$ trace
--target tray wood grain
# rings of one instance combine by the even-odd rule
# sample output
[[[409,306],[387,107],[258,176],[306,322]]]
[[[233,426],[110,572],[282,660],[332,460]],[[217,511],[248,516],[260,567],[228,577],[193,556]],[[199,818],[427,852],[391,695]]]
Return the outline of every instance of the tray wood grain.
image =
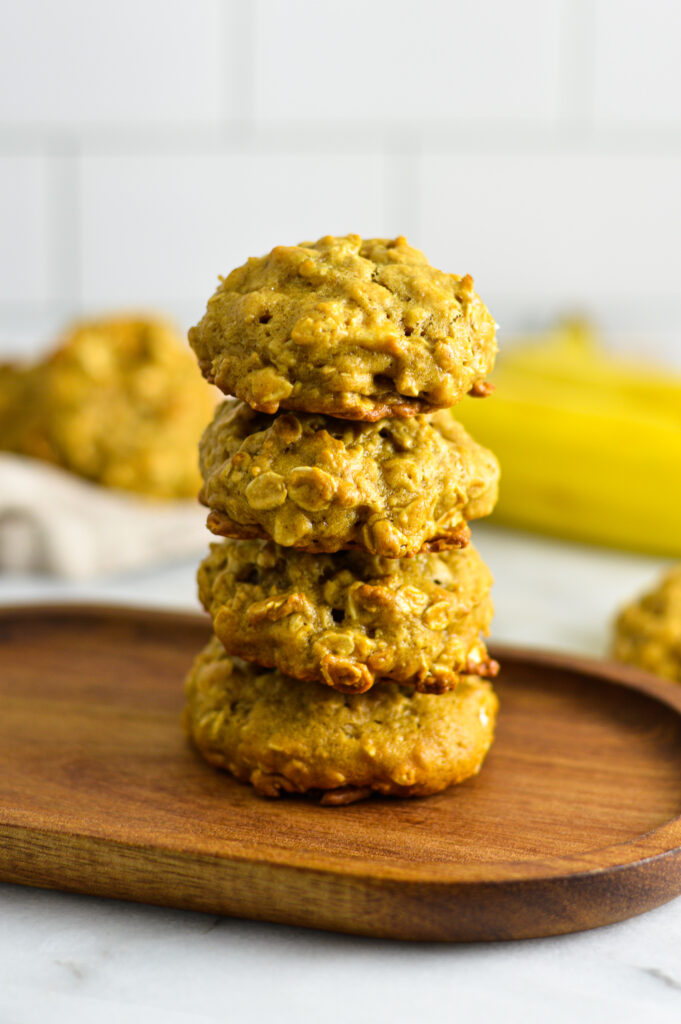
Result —
[[[368,935],[418,940],[487,940],[540,936],[580,930],[620,920],[664,903],[681,892],[681,688],[617,665],[498,646],[494,652],[504,665],[498,681],[501,709],[497,739],[480,776],[442,794],[418,800],[377,799],[341,808],[323,808],[306,797],[264,801],[243,785],[206,765],[186,742],[179,725],[183,675],[210,632],[203,616],[121,608],[59,606],[0,610],[0,879],[10,882]]]

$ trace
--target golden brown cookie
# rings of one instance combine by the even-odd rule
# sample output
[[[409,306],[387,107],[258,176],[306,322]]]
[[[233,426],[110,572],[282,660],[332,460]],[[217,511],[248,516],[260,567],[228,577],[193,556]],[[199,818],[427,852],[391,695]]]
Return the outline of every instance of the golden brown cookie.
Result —
[[[366,694],[344,695],[317,683],[292,680],[276,670],[267,670],[228,657],[218,640],[213,639],[197,658],[187,678],[185,726],[205,760],[232,773],[239,781],[250,782],[261,795],[275,797],[284,792],[324,791],[323,804],[340,804],[376,794],[404,797],[433,794],[478,772],[493,739],[498,701],[489,683],[472,676],[463,678],[456,690],[436,697],[391,684],[376,687]]]
[[[181,337],[162,320],[113,318],[81,323],[66,334],[57,350],[24,373],[23,408],[14,414],[14,431],[0,437],[0,444],[20,454],[45,459],[100,484],[164,498],[195,497],[201,485],[195,446],[215,407],[215,395],[198,373],[191,353]]]
[[[444,273],[431,266],[421,252],[410,247],[404,239],[365,239],[351,235],[277,247],[265,257],[253,258],[221,280],[201,322],[188,333],[203,374],[227,394],[233,394],[260,411],[271,414],[282,408],[370,421],[392,416],[407,416],[455,404],[468,392],[486,393],[485,376],[493,367],[496,348],[494,321],[473,289],[473,279]]]
[[[632,664],[677,682],[681,682],[681,564],[664,575],[657,587],[623,609],[616,620],[613,653],[618,660]]]
[[[4,363],[0,365],[0,450],[9,451],[15,451],[18,443],[25,430],[27,396],[30,379],[30,372],[24,367],[18,364]]]
[[[465,545],[469,536],[465,521],[490,514],[497,498],[499,469],[493,454],[475,443],[448,412],[405,419],[384,419],[372,424],[288,411],[271,418],[232,398],[221,405],[201,441],[200,458],[204,484],[200,499],[211,509],[207,525],[221,536],[273,538],[280,545],[327,553],[358,546],[386,557],[406,557],[423,550],[436,550]]]
[[[320,681],[345,693],[366,692],[375,682],[389,680],[427,692],[442,692],[455,686],[460,674],[494,675],[497,665],[490,660],[480,634],[486,634],[492,617],[491,575],[473,546],[441,553],[422,554],[406,560],[384,559],[361,550],[318,555],[284,549],[269,541],[227,541],[214,545],[198,570],[199,592],[202,603],[212,615],[215,632],[229,653],[277,669],[294,678]]]

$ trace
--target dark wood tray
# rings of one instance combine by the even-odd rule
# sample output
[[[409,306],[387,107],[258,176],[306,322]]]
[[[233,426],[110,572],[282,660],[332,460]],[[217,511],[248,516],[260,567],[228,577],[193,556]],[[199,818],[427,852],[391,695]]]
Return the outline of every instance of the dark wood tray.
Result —
[[[180,727],[183,676],[210,630],[201,616],[116,608],[61,606],[0,611],[0,878],[5,881],[368,935],[420,940],[489,940],[548,935],[594,927],[638,914],[681,893],[681,688],[616,665],[499,647],[501,712],[496,742],[480,776],[436,797],[407,801],[380,799],[340,808],[323,808],[305,797],[268,801],[204,763],[186,742]]]

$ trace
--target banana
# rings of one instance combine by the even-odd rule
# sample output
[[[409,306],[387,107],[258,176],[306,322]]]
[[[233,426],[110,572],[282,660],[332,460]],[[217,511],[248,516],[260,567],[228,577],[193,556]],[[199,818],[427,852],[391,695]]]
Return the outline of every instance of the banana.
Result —
[[[572,321],[537,339],[510,346],[491,377],[496,389],[488,399],[467,398],[452,411],[477,440],[494,451],[502,466],[502,487],[494,519],[501,523],[571,539],[661,555],[681,556],[681,376],[608,354],[588,326]]]

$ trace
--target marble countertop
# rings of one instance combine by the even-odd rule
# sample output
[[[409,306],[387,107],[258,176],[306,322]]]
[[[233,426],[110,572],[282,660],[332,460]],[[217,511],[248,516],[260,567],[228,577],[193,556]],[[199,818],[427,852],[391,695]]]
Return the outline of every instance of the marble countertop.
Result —
[[[188,1024],[195,1021],[233,1021],[245,1024],[275,1020],[278,1024],[440,1021],[569,1024],[573,1022],[676,1022],[681,1021],[681,899],[638,918],[587,933],[549,939],[479,945],[441,945],[386,942],[10,886],[0,884],[0,1024],[39,1024],[67,1021],[71,1024]],[[484,525],[474,529],[477,544],[496,576],[494,637],[500,641],[599,655],[606,652],[611,619],[618,605],[652,582],[664,561],[549,541]],[[153,571],[71,585],[38,578],[0,577],[0,603],[60,600],[117,602],[196,609],[192,560]]]

